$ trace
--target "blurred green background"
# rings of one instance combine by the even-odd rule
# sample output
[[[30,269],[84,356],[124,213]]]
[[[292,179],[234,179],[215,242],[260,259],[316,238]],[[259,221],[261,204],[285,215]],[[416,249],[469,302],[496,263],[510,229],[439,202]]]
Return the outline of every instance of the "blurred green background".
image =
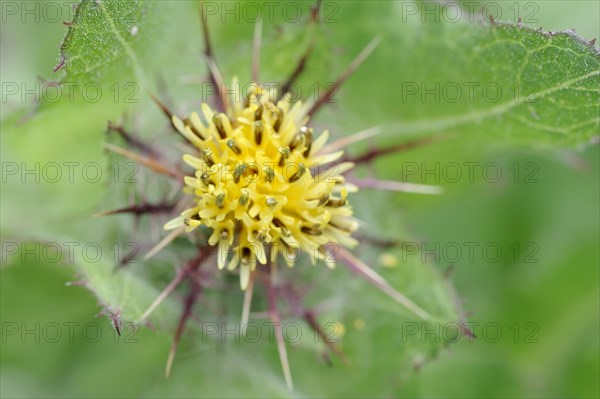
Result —
[[[363,396],[444,397],[599,397],[600,269],[600,149],[597,144],[582,150],[536,152],[455,134],[451,139],[375,162],[371,168],[387,178],[399,180],[398,163],[497,163],[506,175],[494,184],[479,178],[447,185],[444,196],[426,197],[407,194],[369,194],[355,204],[358,217],[380,221],[367,231],[377,236],[409,233],[428,243],[427,248],[457,244],[464,249],[467,242],[494,243],[504,250],[498,261],[489,261],[478,248],[472,260],[463,255],[456,263],[444,256],[432,261],[441,273],[453,262],[452,280],[478,339],[471,342],[465,339],[442,350],[421,366],[416,358],[390,379],[358,378],[362,385],[346,395]],[[78,279],[72,266],[36,260],[34,240],[67,240],[74,235],[88,241],[114,231],[116,225],[87,218],[90,200],[96,212],[122,202],[127,197],[104,184],[55,186],[40,191],[14,182],[2,182],[2,243],[27,240],[34,253],[26,256],[5,256],[7,248],[3,243],[0,316],[2,324],[0,392],[2,397],[116,397],[271,396],[287,395],[281,375],[260,373],[268,362],[277,371],[276,353],[247,350],[239,357],[230,354],[239,344],[205,360],[205,349],[198,343],[199,331],[188,334],[177,356],[174,376],[165,381],[162,372],[172,338],[171,329],[126,329],[118,338],[107,317],[98,315],[100,304],[84,287],[64,285]],[[133,115],[137,107],[153,109],[143,91],[139,92],[140,103],[126,106],[109,102],[37,105],[10,97],[2,100],[2,160],[103,160],[100,144],[106,120],[117,119],[125,111]],[[66,31],[61,22],[36,21],[34,16],[8,15],[3,1],[1,70],[4,94],[7,82],[33,84],[40,79],[57,79],[50,71],[57,63],[58,45]],[[183,112],[185,102],[196,104],[197,86],[185,87],[190,75],[199,78],[204,67],[199,54],[200,30],[189,2],[173,2],[175,10],[164,19],[172,26],[164,36],[168,57],[154,61],[172,66],[162,78],[175,84],[169,95],[186,99],[172,102]],[[600,35],[598,1],[509,1],[500,3],[508,23],[515,8],[526,14],[536,10],[533,26],[555,31],[573,28],[587,40]],[[345,12],[360,21],[361,14],[344,5],[338,25],[325,28],[330,45],[336,38],[344,42],[343,62],[325,57],[313,69],[333,77],[370,38],[357,24],[344,23]],[[215,37],[226,71],[236,71],[238,51],[246,55],[251,38],[249,26],[215,25]],[[371,73],[384,65],[375,55],[374,65],[367,62],[339,98],[351,104],[346,111],[360,111],[362,89],[369,88]],[[356,131],[377,123],[377,113],[356,113],[343,118],[327,113],[321,124],[334,123],[340,131]],[[326,381],[327,374],[299,377],[300,384],[345,385],[358,369],[336,365],[342,371]],[[291,361],[297,375],[310,375],[316,360],[292,350]],[[390,356],[403,350],[383,332],[372,340]],[[376,9],[364,19],[365,31],[377,33],[377,21],[366,18],[379,13]],[[372,358],[365,367],[378,372],[387,364]],[[298,392],[289,396],[303,396],[313,392],[345,392],[325,388]],[[374,322],[385,313],[354,315]],[[288,68],[290,61],[278,59],[274,71]],[[532,164],[535,172],[530,182],[522,176]],[[360,334],[348,332],[349,340],[360,346]],[[363,285],[352,290],[356,295],[373,288]],[[382,272],[391,280],[400,267]],[[378,260],[376,250],[366,256],[369,261]],[[389,142],[394,132],[386,132],[382,143]],[[515,181],[514,164],[521,174]]]

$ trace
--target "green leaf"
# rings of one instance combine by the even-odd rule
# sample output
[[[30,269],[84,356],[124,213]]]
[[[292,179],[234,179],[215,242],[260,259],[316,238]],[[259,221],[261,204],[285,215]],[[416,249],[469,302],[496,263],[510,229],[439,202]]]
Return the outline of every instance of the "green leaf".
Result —
[[[70,80],[85,81],[94,81],[102,78],[111,72],[118,73],[121,78],[126,74],[133,72],[138,80],[142,80],[147,71],[145,64],[148,58],[148,47],[150,43],[157,44],[158,31],[157,26],[164,10],[160,10],[162,2],[138,0],[110,0],[106,1],[82,0],[77,7],[73,20],[70,24],[66,35],[60,47],[61,57],[57,68],[64,67]]]
[[[512,25],[423,22],[419,16],[396,15],[395,18],[406,18],[406,27],[400,28],[393,27],[386,17],[372,32],[384,34],[383,43],[340,94],[339,102],[348,115],[355,115],[374,124],[384,124],[390,134],[454,133],[498,142],[532,146],[573,146],[587,143],[598,134],[600,103],[600,53],[597,48],[570,32],[548,33]],[[355,15],[348,10],[347,19]],[[374,97],[377,101],[363,101]],[[360,108],[360,113],[351,112]]]
[[[149,282],[143,270],[149,265],[143,265],[136,262],[120,270],[115,269],[115,259],[107,256],[92,262],[80,253],[76,252],[78,256],[75,260],[76,269],[87,287],[95,296],[104,310],[111,314],[118,315],[119,319],[125,322],[138,322],[145,311],[158,295],[160,291]],[[164,328],[169,322],[174,323],[177,308],[173,299],[162,304],[154,314],[153,321]]]
[[[319,39],[314,58],[309,61],[306,74],[301,81],[303,97],[310,101],[341,73],[357,53],[375,36],[383,35],[382,43],[333,98],[334,104],[317,117],[331,126],[340,126],[333,133],[343,135],[375,125],[384,127],[384,135],[395,137],[402,135],[450,133],[497,143],[531,146],[575,146],[588,143],[597,135],[600,124],[600,54],[599,49],[570,31],[550,33],[510,24],[458,21],[450,22],[431,13],[437,5],[428,2],[429,13],[420,14],[415,6],[408,12],[403,2],[379,2],[378,8],[363,6],[354,2],[338,2],[335,16],[339,23],[324,24],[317,32],[309,32]],[[306,29],[298,22],[282,33],[275,29],[265,28],[265,49],[262,56],[262,76],[267,82],[282,79],[292,68],[285,60],[297,60],[306,46]],[[251,56],[251,47],[249,43],[239,51],[224,54],[226,75],[245,73]],[[236,35],[251,35],[251,23],[244,27],[236,27]],[[227,30],[227,26],[214,21],[218,29]],[[338,55],[332,60],[332,51]]]

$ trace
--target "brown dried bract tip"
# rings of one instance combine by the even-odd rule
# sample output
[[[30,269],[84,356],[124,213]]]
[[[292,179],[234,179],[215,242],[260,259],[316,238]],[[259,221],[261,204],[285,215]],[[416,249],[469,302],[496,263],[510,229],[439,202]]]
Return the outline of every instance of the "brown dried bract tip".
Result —
[[[317,0],[310,8],[310,22],[314,23],[318,23],[319,21],[319,16],[320,8],[322,1],[323,0]]]
[[[111,318],[111,320],[116,331],[119,336],[121,336],[120,325],[121,325],[120,320],[117,315],[112,315]]]
[[[476,339],[477,337],[472,331],[471,329],[467,327],[464,323],[460,323],[459,325],[462,333],[470,339]]]
[[[95,316],[97,317],[106,315],[107,316],[108,316],[112,323],[118,335],[121,336],[120,325],[121,327],[120,312],[121,311],[113,311],[106,307],[105,305],[101,304],[101,305],[105,307]]]
[[[54,68],[52,72],[54,73],[65,66],[66,61],[65,57],[61,55],[60,59],[56,66]]]

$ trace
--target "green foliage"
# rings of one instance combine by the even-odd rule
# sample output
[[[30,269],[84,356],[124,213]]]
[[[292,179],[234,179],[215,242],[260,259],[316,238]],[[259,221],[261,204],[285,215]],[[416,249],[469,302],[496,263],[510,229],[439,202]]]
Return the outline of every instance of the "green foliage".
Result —
[[[242,292],[208,290],[185,334],[169,381],[162,376],[172,332],[181,308],[182,291],[175,291],[149,319],[154,331],[143,326],[135,334],[138,344],[117,348],[111,323],[103,317],[105,339],[93,344],[81,339],[42,347],[58,363],[37,362],[38,352],[27,345],[11,344],[2,347],[2,396],[228,396],[232,397],[271,396],[384,397],[423,394],[429,396],[443,395],[446,387],[457,397],[469,383],[469,394],[535,395],[528,381],[520,381],[522,391],[507,389],[523,376],[546,379],[543,393],[598,395],[586,380],[575,386],[553,375],[569,369],[593,369],[588,360],[580,362],[566,352],[584,353],[587,347],[565,347],[553,358],[554,344],[570,334],[589,340],[594,336],[572,326],[585,325],[597,332],[597,321],[586,319],[598,309],[590,300],[595,288],[584,278],[568,280],[574,264],[597,262],[596,244],[572,237],[597,235],[597,225],[577,229],[563,212],[585,220],[597,220],[597,194],[583,188],[597,186],[597,172],[582,175],[546,160],[546,181],[539,193],[522,185],[505,190],[506,178],[492,190],[499,198],[482,195],[488,185],[452,185],[447,196],[416,201],[403,195],[362,192],[353,196],[353,204],[368,234],[380,239],[405,240],[420,234],[434,240],[502,240],[503,244],[534,239],[553,249],[562,230],[569,236],[552,255],[565,261],[548,259],[548,280],[536,282],[542,266],[525,271],[504,257],[500,265],[459,268],[459,291],[479,318],[499,322],[505,330],[515,321],[531,322],[531,309],[541,316],[535,319],[552,338],[527,353],[535,359],[551,359],[554,370],[536,374],[535,363],[520,362],[522,350],[506,340],[485,349],[490,356],[504,355],[507,361],[483,363],[464,340],[456,348],[458,363],[475,375],[470,381],[448,358],[426,366],[425,376],[413,372],[438,356],[447,357],[447,339],[423,338],[420,332],[428,327],[384,295],[339,266],[334,271],[302,265],[286,272],[296,281],[316,282],[307,300],[313,305],[326,304],[318,319],[345,326],[342,345],[351,365],[333,359],[333,367],[322,360],[323,345],[300,320],[287,320],[301,325],[302,339],[287,346],[297,392],[286,391],[274,343],[265,336],[255,344],[231,336],[223,342],[201,330],[200,322],[225,322],[232,328],[241,313]],[[340,137],[377,124],[385,133],[369,145],[390,145],[411,136],[438,134],[452,137],[451,141],[412,153],[393,156],[372,165],[379,177],[398,180],[398,163],[479,160],[517,157],[513,148],[550,147],[555,149],[584,147],[599,133],[600,59],[598,49],[572,32],[548,33],[513,24],[438,20],[404,12],[398,2],[380,2],[375,6],[357,2],[333,3],[334,18],[308,28],[302,23],[265,23],[260,77],[270,82],[283,80],[307,46],[316,39],[315,51],[299,84],[304,98],[313,99],[375,35],[383,35],[380,46],[335,96],[336,103],[318,115],[316,122]],[[90,219],[93,213],[123,205],[130,198],[127,189],[114,190],[112,159],[102,151],[106,123],[129,111],[136,133],[147,138],[171,134],[159,110],[144,97],[147,88],[156,93],[155,72],[169,89],[160,92],[181,115],[197,108],[203,91],[197,84],[207,73],[201,57],[202,40],[196,4],[187,2],[82,0],[60,48],[66,82],[136,83],[141,102],[132,105],[119,101],[46,103],[24,117],[22,108],[2,120],[2,159],[4,164],[97,163],[103,171],[102,179],[90,183],[77,168],[74,181],[38,182],[10,177],[2,192],[2,233],[8,240],[97,241],[103,248],[134,236],[133,219]],[[53,320],[87,320],[100,309],[134,323],[173,276],[172,264],[179,264],[191,247],[184,240],[174,242],[176,249],[116,272],[112,255],[95,262],[78,255],[69,270],[40,262],[9,262],[2,272],[2,321],[32,322]],[[460,320],[462,308],[450,281],[441,272],[448,264],[421,262],[416,257],[393,268],[382,268],[381,251],[365,243],[357,252],[396,288],[445,323]],[[216,56],[226,78],[249,79],[253,23],[223,23],[219,16],[209,18]],[[568,327],[553,325],[553,308],[535,305],[563,289],[578,299],[560,313]],[[62,282],[82,278],[94,299],[81,288],[64,288]],[[527,211],[556,197],[544,215]],[[264,310],[264,298],[258,285],[253,311]],[[417,323],[419,334],[407,336],[404,329]],[[146,185],[159,186],[152,174],[144,174]],[[403,260],[403,253],[397,249],[385,251]],[[587,156],[596,167],[597,155],[589,150]],[[29,374],[44,376],[29,385]],[[597,270],[586,268],[584,273],[596,278]],[[16,309],[14,298],[28,299]],[[73,377],[57,385],[67,371]],[[30,296],[21,288],[32,282]],[[518,372],[505,365],[519,362]],[[559,188],[574,179],[567,192]],[[306,15],[309,3],[299,2]],[[552,307],[567,306],[553,299]],[[489,149],[502,146],[502,155]],[[225,272],[220,283],[230,282]],[[580,203],[572,198],[592,198]]]
[[[63,68],[67,71],[69,80],[81,82],[102,80],[110,73],[117,74],[122,79],[133,72],[140,81],[148,71],[147,61],[153,50],[148,48],[152,43],[155,52],[159,44],[156,40],[161,32],[158,26],[166,7],[158,1],[130,0],[121,1],[117,0],[102,1],[84,0],[76,8],[74,19],[69,24],[68,31],[60,47],[60,61],[56,68]]]
[[[356,123],[384,124],[389,134],[451,133],[530,146],[573,146],[586,143],[597,134],[599,125],[600,73],[600,54],[596,48],[571,32],[547,33],[515,25],[480,23],[436,23],[432,17],[423,19],[418,15],[400,15],[391,10],[378,20],[378,24],[368,30],[374,35],[383,32],[384,38],[378,49],[340,93],[339,102]],[[363,17],[351,7],[341,7],[341,19],[353,26]],[[399,29],[398,20],[405,22]],[[359,108],[361,113],[351,112]],[[377,101],[364,101],[373,98]]]

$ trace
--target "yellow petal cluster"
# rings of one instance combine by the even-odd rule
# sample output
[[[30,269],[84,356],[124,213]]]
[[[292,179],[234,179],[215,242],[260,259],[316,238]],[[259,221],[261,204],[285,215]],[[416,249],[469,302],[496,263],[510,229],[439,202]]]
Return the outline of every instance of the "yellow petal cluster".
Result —
[[[165,230],[183,227],[189,232],[203,225],[212,230],[208,243],[213,246],[218,245],[218,266],[222,269],[227,265],[230,270],[240,267],[240,282],[243,290],[247,287],[250,274],[258,265],[276,261],[279,254],[291,267],[302,253],[308,255],[312,261],[323,260],[332,267],[334,261],[330,254],[335,245],[350,247],[357,244],[350,234],[358,228],[346,196],[356,188],[346,183],[342,174],[354,165],[350,163],[335,163],[342,155],[342,151],[329,154],[319,152],[328,141],[328,131],[315,136],[312,128],[307,127],[308,118],[301,102],[290,103],[288,96],[275,103],[261,87],[256,85],[245,95],[236,92],[225,113],[216,113],[207,103],[201,106],[202,118],[195,112],[183,121],[173,116],[172,123],[195,148],[182,159],[195,170],[194,176],[185,176],[185,191],[194,199],[189,208],[165,225]]]

